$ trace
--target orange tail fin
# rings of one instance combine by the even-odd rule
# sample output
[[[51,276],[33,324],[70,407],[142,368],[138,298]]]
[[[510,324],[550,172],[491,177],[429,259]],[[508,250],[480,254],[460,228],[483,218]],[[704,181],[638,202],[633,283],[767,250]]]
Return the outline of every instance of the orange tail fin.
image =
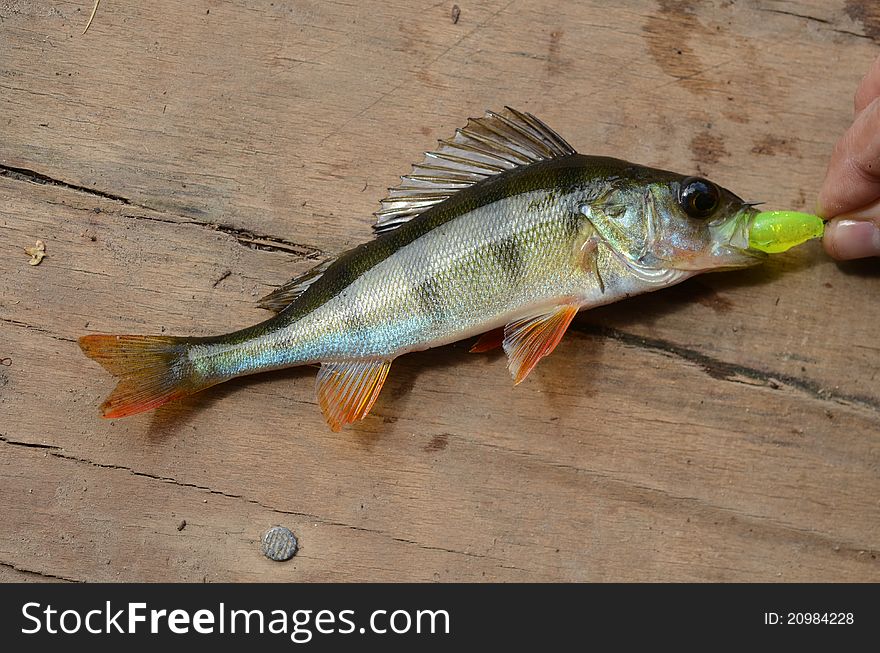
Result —
[[[132,415],[155,408],[175,399],[194,393],[211,384],[199,384],[187,354],[191,338],[180,338],[164,336],[102,335],[87,335],[79,339],[79,345],[86,355],[99,363],[112,374],[120,379],[115,389],[101,406],[104,418],[114,418]]]

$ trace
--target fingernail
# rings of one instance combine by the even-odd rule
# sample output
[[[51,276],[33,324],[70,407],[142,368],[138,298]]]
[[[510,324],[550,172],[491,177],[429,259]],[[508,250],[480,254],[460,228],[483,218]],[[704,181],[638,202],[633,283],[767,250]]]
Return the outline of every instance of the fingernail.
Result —
[[[880,231],[874,223],[869,221],[861,221],[844,219],[830,222],[826,229],[825,240],[826,247],[831,255],[838,259],[845,260],[876,256],[880,256]]]

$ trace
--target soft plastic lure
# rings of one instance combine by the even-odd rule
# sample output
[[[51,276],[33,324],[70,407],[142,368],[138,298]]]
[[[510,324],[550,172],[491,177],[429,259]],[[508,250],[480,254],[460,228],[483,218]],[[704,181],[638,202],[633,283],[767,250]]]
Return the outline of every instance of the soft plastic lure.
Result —
[[[753,218],[749,230],[748,240],[750,248],[759,250],[768,253],[780,253],[788,250],[809,240],[822,237],[824,233],[824,222],[819,216],[793,211],[768,211],[759,213]]]
[[[483,334],[471,350],[480,352],[502,345],[515,383],[523,381],[540,359],[554,350],[577,311],[673,285],[701,272],[752,266],[804,236],[804,229],[777,215],[761,213],[732,193],[704,179],[646,167],[611,158],[581,155],[537,117],[510,109],[471,120],[415,167],[382,203],[374,229],[378,237],[300,275],[263,299],[261,305],[277,315],[250,328],[210,338],[92,334],[79,339],[82,350],[121,380],[102,406],[105,418],[130,416],[243,374],[319,362],[316,393],[325,418],[334,430],[368,415],[395,357]]]

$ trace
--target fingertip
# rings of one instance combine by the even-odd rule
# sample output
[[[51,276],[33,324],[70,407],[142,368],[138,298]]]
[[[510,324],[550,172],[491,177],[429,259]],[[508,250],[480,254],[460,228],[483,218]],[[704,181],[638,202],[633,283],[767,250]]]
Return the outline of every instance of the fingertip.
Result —
[[[873,222],[865,220],[837,219],[827,223],[823,240],[823,247],[830,256],[838,260],[849,260],[870,257],[880,256],[880,230]]]

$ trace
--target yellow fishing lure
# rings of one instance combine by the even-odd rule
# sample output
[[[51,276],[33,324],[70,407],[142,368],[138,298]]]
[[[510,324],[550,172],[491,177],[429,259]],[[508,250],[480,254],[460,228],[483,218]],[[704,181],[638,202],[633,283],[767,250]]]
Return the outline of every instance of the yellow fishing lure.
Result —
[[[772,254],[784,252],[811,239],[822,237],[824,233],[824,223],[822,219],[814,215],[793,211],[767,211],[756,214],[749,228],[749,244],[750,248]]]

